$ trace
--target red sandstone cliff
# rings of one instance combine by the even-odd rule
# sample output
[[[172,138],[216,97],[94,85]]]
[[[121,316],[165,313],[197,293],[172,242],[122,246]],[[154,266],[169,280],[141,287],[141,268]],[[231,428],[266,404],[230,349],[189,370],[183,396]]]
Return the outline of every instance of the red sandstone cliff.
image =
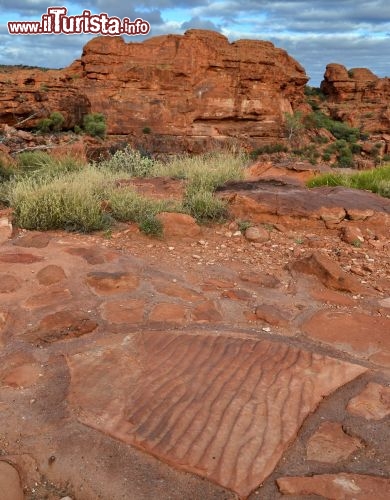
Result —
[[[329,64],[326,69],[324,80],[321,85],[321,89],[327,97],[328,108],[333,117],[349,122],[352,126],[361,127],[368,132],[390,134],[390,78],[379,78],[368,69],[360,68],[352,69],[348,71],[344,66],[337,64]]]
[[[280,140],[283,135],[283,113],[290,112],[304,103],[304,87],[308,79],[303,68],[283,50],[275,48],[271,42],[245,40],[229,43],[226,37],[214,32],[201,30],[189,30],[183,35],[169,35],[152,38],[140,43],[125,43],[121,37],[97,37],[84,46],[82,57],[66,69],[49,71],[33,70],[8,71],[0,74],[0,122],[22,128],[33,128],[42,117],[58,110],[65,115],[67,128],[80,123],[83,115],[89,112],[102,112],[107,117],[108,133],[143,136],[145,131],[150,131],[158,150],[172,150],[178,148],[201,149],[212,139],[238,138],[241,142],[253,145]]]

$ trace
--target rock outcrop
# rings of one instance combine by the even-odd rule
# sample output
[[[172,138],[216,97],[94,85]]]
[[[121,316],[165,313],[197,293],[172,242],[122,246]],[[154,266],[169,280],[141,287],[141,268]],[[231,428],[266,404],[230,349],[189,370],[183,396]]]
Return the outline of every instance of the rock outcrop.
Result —
[[[0,122],[27,129],[35,126],[40,119],[54,111],[60,111],[66,118],[65,126],[70,128],[81,122],[83,115],[89,112],[101,112],[107,117],[108,134],[129,135],[153,142],[154,149],[171,152],[178,149],[203,150],[211,141],[237,139],[242,143],[252,146],[276,141],[283,137],[283,117],[285,112],[291,112],[304,104],[304,87],[308,79],[303,68],[283,50],[266,41],[241,40],[231,43],[221,34],[203,30],[189,30],[183,35],[170,35],[155,37],[140,43],[127,43],[120,37],[97,37],[85,45],[81,58],[64,70],[31,70],[7,71],[0,74],[0,96],[2,103]]]
[[[390,78],[379,78],[368,69],[362,68],[358,68],[347,70],[343,65],[337,64],[329,64],[326,69],[323,82],[321,84],[321,89],[327,97],[329,110],[332,116],[343,121],[348,121],[352,126],[361,127],[368,132],[389,134],[390,130],[390,109],[389,105],[390,95]]]

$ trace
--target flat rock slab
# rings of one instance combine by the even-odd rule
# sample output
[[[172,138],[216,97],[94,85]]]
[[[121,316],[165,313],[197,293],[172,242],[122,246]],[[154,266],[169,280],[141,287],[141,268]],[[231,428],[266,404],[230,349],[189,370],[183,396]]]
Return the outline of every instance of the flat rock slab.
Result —
[[[371,382],[365,388],[360,394],[350,400],[347,406],[347,410],[351,415],[362,417],[368,420],[380,420],[390,415],[390,387]]]
[[[30,264],[42,261],[44,259],[41,257],[39,257],[35,255],[27,253],[4,253],[0,255],[0,262],[6,263],[19,264]]]
[[[367,293],[368,289],[359,282],[355,277],[351,276],[341,269],[340,265],[331,260],[329,257],[325,256],[318,252],[313,252],[312,254],[299,260],[294,261],[289,267],[293,270],[297,272],[316,276],[326,287],[331,289],[356,293]]]
[[[323,208],[342,208],[346,210],[357,209],[390,214],[390,200],[366,191],[359,190],[342,187],[322,187],[311,189],[290,184],[283,180],[261,180],[258,181],[230,182],[217,189],[227,197],[232,196],[232,209],[236,216],[250,205],[254,211],[253,215],[260,213],[267,213],[281,216],[285,215],[297,217],[310,217],[319,218]]]
[[[20,481],[19,475],[17,471],[13,466],[8,463],[4,461],[0,461],[0,498],[3,500],[23,500],[24,496]]]
[[[28,248],[46,248],[49,243],[51,238],[47,233],[35,232],[28,232],[25,236],[15,239],[12,244],[16,246]]]
[[[304,420],[317,406],[322,398],[366,371],[365,368],[282,344],[268,341],[193,333],[147,332],[117,338],[117,344],[104,345],[67,357],[71,378],[68,397],[81,422],[147,452],[176,467],[201,475],[245,497],[272,472],[285,450],[295,437]]]
[[[281,492],[288,495],[319,495],[325,498],[335,500],[383,500],[389,498],[390,484],[389,479],[366,475],[341,473],[339,474],[332,474],[316,475],[312,477],[287,477],[278,479],[277,482]]]
[[[390,319],[385,317],[372,316],[361,313],[352,313],[338,312],[327,310],[321,310],[313,315],[302,327],[303,331],[311,338],[331,345],[336,348],[386,366],[390,356]]]
[[[326,463],[336,463],[347,458],[355,451],[362,447],[362,443],[358,438],[350,436],[343,431],[341,424],[334,422],[324,422],[311,437],[308,442],[307,449],[307,456],[308,460],[313,460]]]
[[[103,296],[126,292],[135,290],[139,284],[139,279],[137,276],[124,272],[92,272],[87,275],[87,282],[97,295]]]

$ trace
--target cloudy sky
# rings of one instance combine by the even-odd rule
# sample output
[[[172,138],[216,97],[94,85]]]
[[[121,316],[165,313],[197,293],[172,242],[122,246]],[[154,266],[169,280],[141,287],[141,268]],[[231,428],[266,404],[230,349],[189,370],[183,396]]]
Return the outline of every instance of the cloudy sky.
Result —
[[[290,0],[284,1],[272,0],[161,0],[137,2],[118,0],[73,0],[62,3],[58,2],[53,5],[67,7],[69,15],[80,15],[85,8],[96,14],[104,12],[111,16],[135,18],[140,17],[148,21],[151,26],[150,36],[173,33],[181,33],[190,28],[212,29],[221,32],[232,41],[243,38],[269,40],[277,46],[285,49],[304,66],[313,86],[318,86],[322,79],[326,65],[331,62],[343,63],[347,68],[368,67],[379,76],[390,76],[390,0]],[[63,35],[13,36],[8,34],[7,21],[38,20],[53,4],[42,0],[0,0],[0,64],[28,64],[55,68],[64,67],[80,56],[83,46],[91,36],[87,35]]]

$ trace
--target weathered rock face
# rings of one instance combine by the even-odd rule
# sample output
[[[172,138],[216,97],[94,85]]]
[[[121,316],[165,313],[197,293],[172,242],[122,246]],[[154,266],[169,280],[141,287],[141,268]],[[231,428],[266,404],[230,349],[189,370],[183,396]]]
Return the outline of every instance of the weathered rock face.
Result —
[[[36,126],[41,119],[49,116],[52,111],[60,111],[65,118],[64,127],[73,128],[76,124],[80,124],[84,115],[90,112],[91,108],[88,98],[83,91],[78,90],[72,86],[72,78],[65,76],[61,70],[52,70],[46,71],[38,69],[14,69],[10,67],[0,73],[0,100],[1,104],[0,123],[15,126],[16,128],[29,129]]]
[[[63,70],[44,72],[24,70],[0,75],[2,109],[0,121],[16,125],[15,116],[23,119],[36,112],[62,111],[67,119],[66,125],[71,126],[79,121],[81,115],[87,112],[101,112],[106,114],[109,134],[129,134],[151,140],[155,149],[172,151],[172,144],[186,145],[188,149],[202,149],[210,140],[236,138],[251,145],[275,141],[283,136],[283,113],[290,112],[304,103],[304,86],[308,79],[303,68],[283,50],[275,48],[271,42],[242,40],[230,44],[225,36],[214,32],[201,30],[189,30],[183,35],[169,35],[152,38],[141,43],[125,43],[121,37],[97,37],[85,45],[82,58]],[[36,125],[36,120],[32,119],[22,125],[27,128]]]
[[[349,122],[354,126],[363,126],[365,131],[379,133],[390,133],[390,110],[388,104],[390,97],[390,78],[379,78],[369,70],[364,68],[356,68],[348,71],[345,67],[339,64],[329,64],[326,69],[323,82],[321,84],[321,89],[328,98],[329,108],[333,117]]]

